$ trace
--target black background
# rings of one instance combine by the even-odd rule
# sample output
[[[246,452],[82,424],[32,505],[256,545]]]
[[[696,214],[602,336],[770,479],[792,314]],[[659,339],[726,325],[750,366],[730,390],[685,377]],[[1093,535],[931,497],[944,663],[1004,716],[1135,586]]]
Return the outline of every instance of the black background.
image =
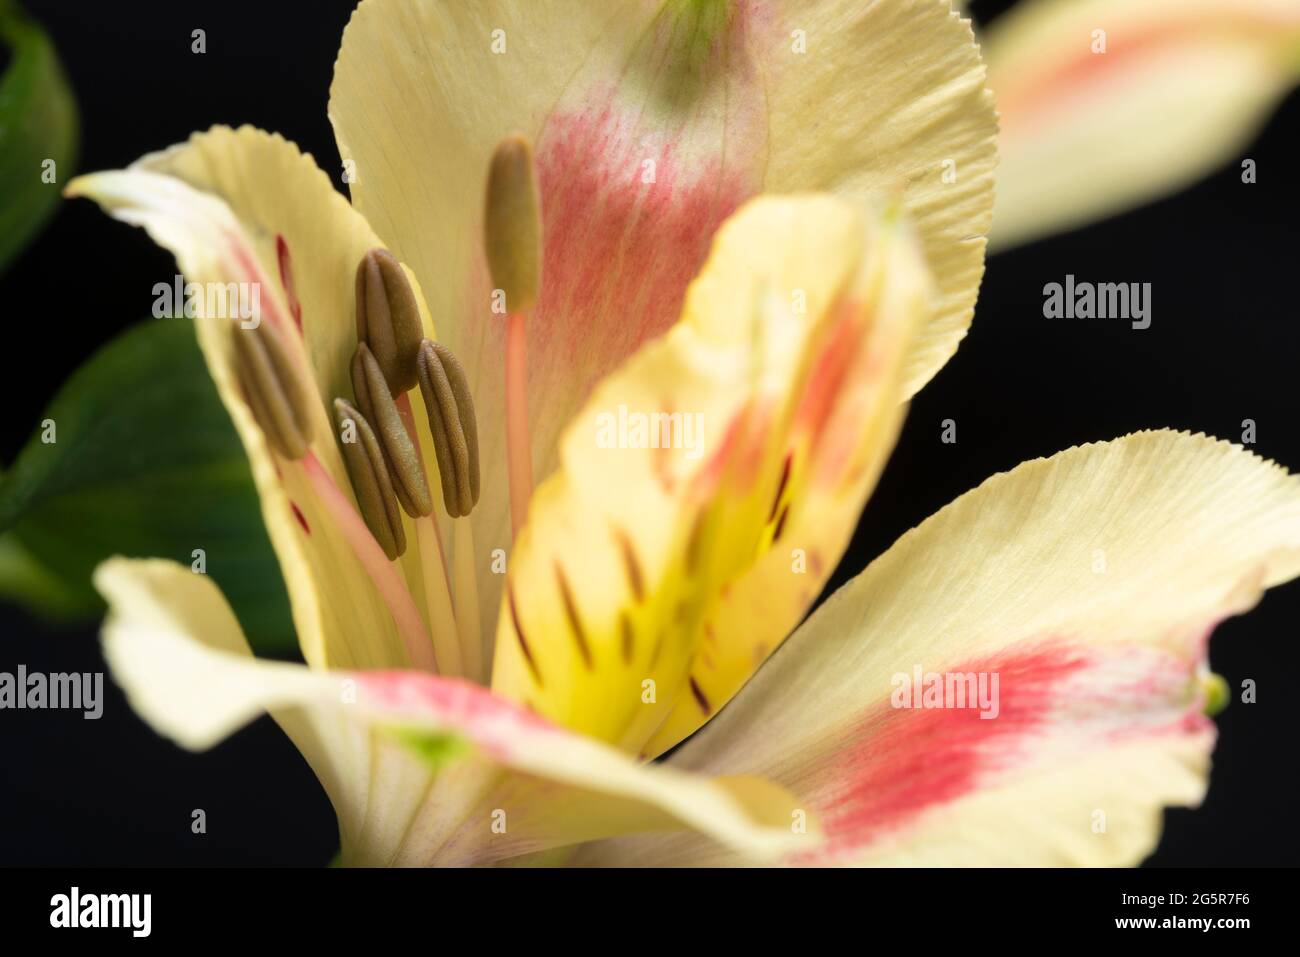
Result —
[[[1243,185],[1236,162],[1188,192],[1088,229],[990,258],[972,332],[953,360],[914,402],[905,431],[833,586],[861,568],[905,530],[983,479],[1029,458],[1146,427],[1176,427],[1240,440],[1243,418],[1258,423],[1257,452],[1300,470],[1296,377],[1297,160],[1291,131],[1300,115],[1300,97],[1293,95],[1244,154],[1258,162],[1258,184]],[[337,849],[333,812],[303,759],[267,718],[202,756],[188,754],[153,735],[107,681],[105,716],[92,722],[70,712],[0,711],[0,864],[324,864]],[[334,172],[340,168],[326,113],[328,84],[352,0],[129,2],[29,0],[25,4],[50,31],[68,69],[82,111],[82,171],[118,167],[214,123],[250,123],[285,134]],[[1300,668],[1294,623],[1300,615],[1300,584],[1271,591],[1256,612],[1221,625],[1211,649],[1212,664],[1235,688],[1246,677],[1259,684],[1259,704],[1234,704],[1218,719],[1221,733],[1208,800],[1199,811],[1172,810],[1154,865],[1298,864],[1300,845],[1293,818],[1298,783],[1293,685]],[[150,311],[153,282],[175,272],[169,255],[85,202],[66,204],[40,239],[0,278],[5,362],[0,460],[10,462],[60,382],[99,346]],[[1042,319],[1042,286],[1066,275],[1153,283],[1153,323],[1140,333],[1122,323],[1054,322]],[[0,608],[0,670],[102,671],[93,627],[55,630],[11,608]],[[944,418],[957,420],[958,443],[939,442]],[[191,30],[207,32],[207,54],[191,54]],[[207,811],[208,833],[189,831],[194,808]],[[984,18],[1009,4],[975,3]]]

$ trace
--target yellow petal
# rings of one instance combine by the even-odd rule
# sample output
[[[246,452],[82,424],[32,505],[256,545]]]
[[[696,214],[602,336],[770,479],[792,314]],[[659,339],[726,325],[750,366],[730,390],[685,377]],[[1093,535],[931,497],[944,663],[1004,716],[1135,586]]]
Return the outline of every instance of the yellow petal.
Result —
[[[559,433],[606,374],[677,320],[687,286],[704,262],[715,229],[748,198],[763,191],[827,190],[857,199],[898,197],[918,227],[942,294],[932,327],[921,336],[907,367],[906,394],[915,391],[948,359],[969,323],[980,278],[992,197],[995,122],[970,28],[936,0],[832,0],[809,6],[777,0],[644,0],[463,3],[458,0],[366,0],[344,34],[329,110],[342,155],[353,167],[356,205],[421,279],[446,342],[465,363],[482,426],[482,503],[474,514],[483,623],[492,634],[501,598],[502,576],[490,574],[493,550],[510,548],[503,421],[504,318],[491,312],[491,286],[482,248],[483,197],[491,155],[499,142],[518,131],[535,142],[540,175],[544,246],[540,299],[529,323],[528,402],[534,474],[540,481],[557,467]],[[796,52],[794,29],[805,31],[806,53]]]
[[[824,196],[754,199],[722,227],[708,263],[687,294],[683,318],[667,336],[645,347],[599,386],[562,439],[562,468],[534,495],[529,520],[510,558],[506,601],[498,623],[494,688],[561,724],[637,749],[677,705],[687,710],[673,730],[683,734],[718,708],[797,622],[836,563],[901,420],[900,376],[909,336],[933,300],[918,246],[896,215],[868,216],[856,206]],[[794,550],[804,551],[805,574],[791,574]]]
[[[762,774],[807,798],[809,812],[820,812],[829,842],[826,852],[791,860],[879,864],[1132,864],[1151,851],[1159,835],[1162,805],[1197,805],[1204,792],[1214,726],[1205,716],[1202,674],[1210,631],[1221,618],[1250,609],[1262,590],[1300,574],[1300,478],[1223,441],[1165,431],[1141,433],[1028,462],[966,494],[909,533],[820,608],[722,713],[670,758],[670,765],[706,774]],[[592,853],[622,861],[711,862],[714,850],[674,838],[654,845],[619,843]],[[973,675],[977,686],[962,708],[955,681],[941,708],[905,707],[918,668],[923,692],[931,674]]]
[[[1293,0],[1089,0],[1067,3],[1054,0],[1027,0],[993,23],[984,36],[990,86],[997,95],[1002,124],[993,243],[1002,248],[1090,222],[1177,190],[1227,162],[1246,159],[1242,152],[1275,106],[1300,77],[1300,5]]]
[[[690,694],[680,694],[650,740],[641,749],[648,757],[661,754],[690,734],[726,704],[804,616],[838,564],[895,441],[904,410],[896,406],[908,351],[907,332],[924,326],[927,281],[917,248],[887,227],[869,241],[862,269],[862,288],[872,290],[863,305],[873,332],[855,346],[846,326],[834,332],[811,370],[800,402],[805,410],[821,405],[825,423],[820,433],[796,429],[783,441],[776,437],[769,453],[780,458],[779,474],[765,516],[764,546],[748,568],[738,572],[712,601],[688,667]],[[776,283],[744,273],[758,262],[751,252],[736,250],[736,274],[709,277],[717,299],[690,301],[698,314],[737,319],[725,301],[747,282]],[[758,244],[769,241],[757,225],[748,225],[749,241]],[[800,231],[790,231],[790,242],[807,241]],[[858,366],[849,357],[856,349]]]
[[[122,221],[144,227],[153,239],[173,253],[186,280],[206,290],[240,282],[258,293],[259,319],[280,329],[295,356],[308,358],[311,376],[322,399],[351,395],[347,367],[356,339],[353,305],[355,268],[366,251],[381,243],[310,158],[278,136],[245,127],[238,130],[214,128],[164,152],[147,156],[129,169],[82,176],[69,184],[68,195],[90,197]],[[248,335],[238,314],[211,315],[203,302],[195,326],[210,371],[248,453],[268,532],[285,576],[300,644],[307,661],[314,666],[398,666],[408,662],[393,617],[336,522],[336,515],[310,479],[303,460],[290,461],[272,448],[249,408],[236,371],[234,335]],[[349,502],[353,501],[325,403],[311,403],[312,453]]]
[[[627,831],[692,828],[738,850],[764,857],[818,840],[815,832],[795,834],[790,827],[794,798],[752,777],[710,781],[660,768],[644,767],[611,748],[564,731],[474,685],[411,671],[326,672],[253,659],[233,614],[212,581],[172,562],[113,559],[99,567],[94,580],[111,605],[104,631],[105,656],[135,709],[158,731],[190,749],[205,749],[269,709],[317,773],[338,814],[344,864],[395,865],[485,863]]]

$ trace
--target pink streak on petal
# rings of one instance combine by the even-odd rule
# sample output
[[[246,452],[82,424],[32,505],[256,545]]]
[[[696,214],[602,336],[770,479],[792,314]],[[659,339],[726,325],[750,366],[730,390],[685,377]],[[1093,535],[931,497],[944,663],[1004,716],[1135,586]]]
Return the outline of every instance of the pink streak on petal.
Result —
[[[265,275],[256,256],[248,247],[243,236],[237,233],[227,233],[228,250],[236,266],[243,274],[248,282],[257,284],[260,288],[269,290]],[[286,328],[286,320],[279,308],[276,298],[272,295],[259,297],[262,317],[282,329]]]
[[[291,255],[286,241],[282,235],[277,235],[276,240],[277,257],[281,283],[285,291],[291,314],[300,332],[302,331],[302,308],[295,291]]]
[[[1109,676],[1098,671],[1105,660],[1091,658],[1087,650],[1057,641],[1026,646],[1001,656],[944,667],[941,672],[996,672],[999,676],[999,716],[983,720],[979,708],[894,708],[888,698],[870,707],[815,774],[823,783],[817,801],[822,824],[830,840],[829,855],[866,846],[909,825],[927,810],[955,801],[1023,764],[1030,764],[1029,749],[1063,728],[1085,727],[1090,719],[1099,725],[1086,740],[1096,747],[1120,744],[1139,736],[1202,734],[1212,725],[1189,701],[1187,710],[1169,716],[1171,704],[1192,681],[1193,664],[1180,656],[1148,649],[1136,652],[1134,674]],[[1113,712],[1113,722],[1097,722],[1098,712]],[[1144,706],[1155,707],[1156,721],[1144,715]]]
[[[1002,750],[1013,750],[1013,742],[1042,723],[1054,703],[1053,690],[1060,680],[1084,666],[1084,660],[1058,649],[1029,654],[1017,660],[950,668],[954,671],[996,670],[1000,673],[1000,714],[996,720],[982,720],[976,709],[895,709],[886,701],[870,709],[853,735],[857,740],[840,755],[837,773],[845,779],[845,791],[824,823],[829,834],[893,829],[931,805],[950,801],[971,790],[986,761]],[[987,746],[996,740],[996,752]]]
[[[424,719],[441,729],[462,734],[495,757],[503,758],[528,741],[519,734],[560,732],[556,726],[524,708],[494,694],[481,686],[459,679],[443,678],[412,671],[387,670],[361,672],[353,675],[362,693],[358,700],[363,704],[415,721]]]
[[[715,230],[752,192],[743,174],[724,169],[720,156],[693,163],[685,162],[673,140],[649,146],[634,117],[612,106],[612,94],[595,98],[601,105],[551,117],[537,152],[544,224],[544,257],[542,291],[534,319],[539,334],[561,336],[556,355],[584,359],[594,346],[604,345],[613,354],[602,359],[602,373],[649,338],[664,332],[678,318],[685,290],[705,260]],[[653,161],[654,183],[642,182],[647,161]]]

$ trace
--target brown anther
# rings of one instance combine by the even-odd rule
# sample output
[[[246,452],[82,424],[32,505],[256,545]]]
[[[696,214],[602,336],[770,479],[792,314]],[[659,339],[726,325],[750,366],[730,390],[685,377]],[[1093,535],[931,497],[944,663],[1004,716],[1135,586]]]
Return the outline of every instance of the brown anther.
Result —
[[[406,540],[397,499],[378,439],[363,415],[341,398],[334,400],[335,416],[345,463],[364,521],[389,559],[394,560],[406,550]]]
[[[535,304],[540,281],[542,236],[541,231],[540,194],[531,145],[524,135],[516,134],[504,140],[493,154],[488,179],[485,219],[485,244],[493,285],[505,293],[507,310],[512,313],[524,312]]]
[[[267,321],[253,328],[232,325],[237,369],[255,419],[276,451],[287,459],[296,460],[306,454],[312,437],[311,405],[319,400],[315,389],[291,353],[281,331]]]
[[[420,347],[417,365],[421,391],[427,411],[439,468],[445,507],[450,517],[468,516],[479,499],[480,483],[476,417],[467,378],[459,362],[447,347],[426,339]]]
[[[396,494],[404,510],[413,517],[420,517],[431,513],[432,502],[419,455],[401,417],[377,360],[365,343],[359,343],[350,371],[358,408],[377,434]]]
[[[359,264],[356,276],[356,320],[358,341],[366,344],[374,355],[394,398],[416,385],[415,356],[423,336],[423,326],[416,298],[408,277],[397,259],[385,249],[377,248],[368,251]]]

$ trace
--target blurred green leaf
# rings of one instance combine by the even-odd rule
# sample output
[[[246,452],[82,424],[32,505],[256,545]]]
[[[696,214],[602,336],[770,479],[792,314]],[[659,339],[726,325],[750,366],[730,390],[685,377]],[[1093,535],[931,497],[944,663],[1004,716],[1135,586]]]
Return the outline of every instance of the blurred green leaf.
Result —
[[[11,532],[0,536],[0,599],[21,604],[49,619],[60,621],[69,621],[93,616],[102,604],[93,592],[88,594],[41,564],[28,550],[16,533]]]
[[[57,56],[47,36],[9,0],[0,0],[0,45],[8,56],[8,64],[0,81],[0,268],[1,272],[47,219],[60,198],[61,185],[71,176],[77,145],[77,115],[75,102]]]
[[[89,579],[96,564],[113,554],[169,558],[191,566],[195,549],[203,549],[207,572],[225,593],[258,653],[284,655],[297,647],[282,576],[263,525],[249,467],[240,442],[210,378],[195,339],[192,321],[156,318],[128,331],[98,352],[70,378],[48,408],[39,427],[0,482],[0,592],[47,616],[77,618],[103,609]]]

